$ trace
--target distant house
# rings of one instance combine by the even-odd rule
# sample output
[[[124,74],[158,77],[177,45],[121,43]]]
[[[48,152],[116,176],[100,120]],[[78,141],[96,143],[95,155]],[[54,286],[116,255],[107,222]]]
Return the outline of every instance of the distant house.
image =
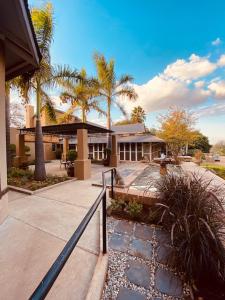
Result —
[[[146,157],[150,161],[160,156],[161,152],[165,152],[165,142],[159,138],[146,132],[144,124],[137,123],[139,124],[117,125],[112,126],[112,131],[117,135],[118,147],[118,153],[120,161],[139,161]],[[102,160],[105,156],[105,150],[107,147],[107,143],[108,139],[106,135],[100,134],[94,134],[88,136],[89,158],[96,160]],[[55,137],[53,141],[50,137],[44,139],[44,147],[45,159],[48,160],[55,159],[55,156],[57,149],[63,150],[63,137]],[[30,104],[26,108],[26,128],[34,127],[35,123],[34,109]],[[77,150],[77,139],[76,136],[69,138],[69,149]],[[29,135],[26,139],[26,143],[31,149],[30,158],[34,159],[34,145],[32,137],[29,142]],[[42,126],[54,124],[48,118],[45,112],[42,112],[41,122],[42,120]],[[56,116],[58,120],[65,112],[56,109]],[[80,122],[80,119],[74,116],[70,121],[71,123],[76,122]]]

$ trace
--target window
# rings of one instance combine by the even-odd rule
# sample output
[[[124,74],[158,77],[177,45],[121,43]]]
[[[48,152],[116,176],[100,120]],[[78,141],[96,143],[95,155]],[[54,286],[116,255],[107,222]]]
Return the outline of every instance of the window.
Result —
[[[142,158],[142,143],[137,143],[137,159],[139,162]]]
[[[69,150],[75,150],[77,148],[75,146],[77,145],[74,144],[69,144]]]
[[[56,150],[56,144],[52,144],[52,152],[55,152]]]
[[[89,144],[89,159],[93,159],[93,144]]]

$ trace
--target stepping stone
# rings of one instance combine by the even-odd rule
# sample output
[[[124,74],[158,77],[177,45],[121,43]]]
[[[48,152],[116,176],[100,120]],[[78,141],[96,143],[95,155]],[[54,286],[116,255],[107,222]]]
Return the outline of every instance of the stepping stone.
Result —
[[[137,239],[133,239],[130,245],[130,253],[135,256],[146,259],[150,260],[152,257],[152,245],[149,241],[145,241]]]
[[[164,245],[162,244],[157,247],[157,258],[156,258],[159,263],[166,264],[168,265],[169,261],[169,256],[172,252],[172,247],[168,245],[164,244]]]
[[[117,300],[147,300],[147,298],[143,295],[138,292],[125,288],[120,288],[119,292],[117,296]]]
[[[113,234],[112,234],[110,239],[109,242],[109,248],[122,252],[126,252],[128,251],[129,243],[129,237],[122,235],[120,235],[115,233]]]
[[[155,232],[156,236],[156,240],[161,244],[164,244],[171,245],[171,238],[170,233],[167,232],[161,229],[157,229],[156,227]]]
[[[139,239],[147,240],[151,240],[152,238],[154,229],[149,226],[144,225],[140,224],[136,224],[135,230],[134,232],[134,236]]]
[[[182,283],[180,279],[171,272],[171,271],[160,268],[158,268],[155,275],[155,283],[156,289],[162,293],[166,294],[169,296],[178,297],[182,297],[183,293]]]
[[[134,223],[126,221],[118,221],[118,223],[115,227],[115,230],[114,231],[118,233],[131,235],[133,232]]]
[[[147,289],[148,287],[149,289],[150,281],[150,275],[151,275],[150,271],[150,267],[143,264],[139,262],[135,261],[131,261],[129,262],[129,266],[125,271],[125,273],[127,277],[130,282],[135,284],[135,285],[143,287]]]

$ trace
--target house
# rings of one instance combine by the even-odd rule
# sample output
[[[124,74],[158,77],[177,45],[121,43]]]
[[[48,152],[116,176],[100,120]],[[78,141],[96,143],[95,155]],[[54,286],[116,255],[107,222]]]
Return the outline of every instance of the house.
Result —
[[[1,152],[0,167],[0,223],[4,220],[8,213],[8,207],[7,182],[6,136],[5,113],[6,102],[5,99],[5,82],[21,74],[34,71],[38,66],[41,58],[32,23],[27,1],[25,0],[8,0],[6,1],[1,1],[0,20],[0,132],[1,130],[0,139],[0,148]]]
[[[117,135],[119,161],[139,161],[146,157],[150,161],[159,156],[162,151],[165,152],[165,144],[163,140],[153,135],[146,131],[144,124],[137,123],[139,124],[117,125],[112,126],[113,135]],[[108,139],[107,135],[99,134],[89,134],[88,139],[89,157],[93,160],[101,160],[105,158],[105,150],[107,147]],[[66,144],[65,142],[65,138],[58,136],[54,136],[54,142],[52,136],[46,137],[45,135],[44,142],[44,151],[46,160],[51,160],[56,158],[57,149],[62,151]],[[26,105],[26,128],[34,127],[35,121],[34,108],[30,105]],[[31,135],[27,135],[25,139],[26,143],[30,148],[30,160],[34,159],[34,137]],[[77,150],[77,136],[67,138],[69,150]],[[41,118],[42,126],[51,125],[55,124],[47,117],[46,112],[43,111]],[[56,109],[56,118],[60,119],[65,112]],[[79,118],[73,116],[69,123],[80,122]]]

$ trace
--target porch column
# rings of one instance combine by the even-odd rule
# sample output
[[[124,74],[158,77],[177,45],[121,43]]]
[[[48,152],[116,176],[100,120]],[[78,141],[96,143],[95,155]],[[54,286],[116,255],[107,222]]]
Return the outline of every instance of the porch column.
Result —
[[[23,163],[27,161],[27,158],[25,154],[25,135],[23,134],[17,134],[16,137],[16,166],[18,167]]]
[[[112,151],[110,161],[110,166],[113,167],[117,167],[118,165],[119,157],[117,149],[117,137],[116,135],[112,135]]]
[[[150,143],[150,161],[152,161],[152,143]]]
[[[7,170],[6,149],[6,137],[5,104],[5,66],[4,45],[3,43],[0,39],[0,151],[1,155],[0,164],[0,225],[8,215],[8,195],[6,194],[2,196],[1,197],[1,193],[7,186]]]
[[[69,138],[67,137],[65,138],[63,138],[63,159],[66,160],[69,149]]]
[[[74,165],[75,170],[74,171],[75,177],[80,180],[84,180],[90,178],[91,176],[91,160],[88,159],[88,140],[87,129],[78,129],[77,132],[77,151],[78,157],[77,155],[77,160],[75,160]]]

